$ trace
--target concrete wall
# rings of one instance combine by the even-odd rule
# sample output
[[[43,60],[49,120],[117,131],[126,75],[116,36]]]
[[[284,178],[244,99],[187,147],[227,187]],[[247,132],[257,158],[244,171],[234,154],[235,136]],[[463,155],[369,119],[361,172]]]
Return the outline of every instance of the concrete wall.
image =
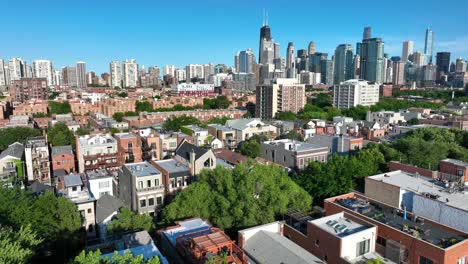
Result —
[[[238,233],[238,245],[242,248],[243,248],[246,242],[254,235],[258,232],[261,231],[265,231],[273,233],[281,234],[282,236],[283,229],[283,225],[282,223],[277,221],[272,223],[262,225],[247,229],[241,230]]]
[[[414,173],[412,174],[418,173],[422,176],[433,178],[437,178],[438,176],[438,172],[427,169],[421,168],[418,167],[410,164],[404,164],[397,161],[391,161],[388,163],[389,169],[389,171],[393,171],[400,170],[410,173]]]
[[[95,199],[99,199],[101,197],[100,193],[106,192],[110,195],[113,196],[113,180],[110,176],[106,178],[96,179],[88,179],[88,183],[89,189]],[[99,188],[99,184],[103,182],[108,182],[108,187]]]

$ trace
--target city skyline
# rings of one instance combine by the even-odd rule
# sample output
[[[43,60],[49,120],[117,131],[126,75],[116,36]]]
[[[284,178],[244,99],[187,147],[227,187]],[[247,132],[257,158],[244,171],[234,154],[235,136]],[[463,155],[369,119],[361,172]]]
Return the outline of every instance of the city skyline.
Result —
[[[252,48],[257,59],[258,32],[262,24],[262,9],[267,8],[269,15],[269,23],[275,42],[281,43],[281,56],[285,57],[288,42],[293,42],[296,50],[306,49],[310,41],[315,41],[316,51],[332,54],[339,44],[351,44],[355,50],[355,43],[362,40],[362,33],[365,26],[372,26],[372,37],[380,37],[385,43],[385,52],[392,56],[401,56],[403,40],[414,40],[414,51],[424,52],[425,29],[429,26],[434,32],[434,57],[437,52],[446,51],[451,52],[453,60],[458,57],[468,58],[468,30],[461,23],[453,23],[437,16],[439,12],[450,11],[450,2],[443,6],[426,3],[427,12],[423,12],[424,16],[407,11],[400,11],[399,20],[375,14],[374,7],[366,6],[367,15],[362,18],[352,18],[350,14],[358,8],[350,6],[346,11],[337,10],[327,4],[314,14],[314,21],[324,21],[312,23],[308,15],[295,15],[295,20],[283,14],[298,7],[283,7],[279,4],[262,1],[250,4],[246,9],[243,0],[225,10],[223,5],[215,7],[208,5],[216,2],[209,1],[206,9],[191,3],[184,3],[187,8],[177,9],[177,7],[162,3],[143,2],[138,6],[130,6],[126,3],[109,7],[105,5],[73,6],[54,1],[47,9],[34,1],[29,5],[9,4],[5,9],[6,21],[21,8],[24,18],[5,29],[4,35],[8,36],[9,41],[1,43],[1,58],[18,57],[30,62],[41,59],[51,60],[56,70],[81,60],[87,62],[87,69],[98,73],[109,72],[109,63],[114,60],[135,59],[139,65],[163,67],[168,64],[183,67],[188,64],[203,63],[222,63],[229,66],[233,65],[236,52]],[[396,12],[401,5],[393,3],[378,7],[389,13]],[[137,15],[115,17],[108,11],[137,13]],[[422,2],[417,1],[405,4],[407,9],[416,8]],[[468,10],[468,3],[458,3],[457,11]],[[333,10],[337,18],[331,21],[327,10]],[[31,22],[40,15],[42,22],[35,24]],[[242,21],[237,20],[242,11]],[[166,12],[154,12],[161,9]]]

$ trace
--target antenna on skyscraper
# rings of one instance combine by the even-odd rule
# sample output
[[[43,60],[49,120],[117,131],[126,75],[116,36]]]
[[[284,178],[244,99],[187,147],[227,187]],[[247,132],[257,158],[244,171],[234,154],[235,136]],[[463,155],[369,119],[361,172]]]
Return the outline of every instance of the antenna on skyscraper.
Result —
[[[266,12],[264,7],[263,9],[263,21],[262,26],[265,26],[265,12]]]
[[[268,11],[266,11],[266,26],[268,26]]]

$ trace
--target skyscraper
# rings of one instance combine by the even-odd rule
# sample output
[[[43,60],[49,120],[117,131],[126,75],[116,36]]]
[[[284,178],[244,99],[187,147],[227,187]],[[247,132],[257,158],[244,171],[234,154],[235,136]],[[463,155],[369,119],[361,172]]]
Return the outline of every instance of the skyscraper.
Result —
[[[310,56],[314,54],[315,52],[315,43],[312,41],[311,41],[308,46],[308,56]]]
[[[253,73],[253,66],[255,62],[255,56],[252,49],[248,49],[243,51],[238,52],[236,59],[237,63],[236,68],[237,72],[242,73]]]
[[[263,25],[260,30],[260,34],[259,53],[259,64],[263,64],[267,62],[263,60],[265,59],[262,55],[266,47],[265,47],[266,42],[270,42],[272,40],[271,37],[271,30],[267,22],[268,21],[264,21]]]
[[[414,65],[420,67],[424,65],[425,65],[425,54],[419,53],[421,52],[416,51],[415,53],[414,51],[413,57],[413,61]]]
[[[176,69],[177,68],[173,65],[165,65],[163,69],[163,74],[164,76],[169,75],[174,76]]]
[[[110,85],[112,88],[117,87],[121,87],[122,85],[122,72],[121,65],[119,61],[112,61],[110,64]]]
[[[459,73],[463,73],[467,71],[467,63],[464,59],[460,57],[461,58],[457,58],[456,61],[455,72]],[[1,79],[1,75],[0,77]]]
[[[62,68],[62,72],[63,84],[68,86],[71,87],[77,87],[77,71],[76,67],[72,67],[68,66]]]
[[[22,59],[18,58],[10,58],[8,62],[9,73],[9,77],[10,83],[8,84],[12,84],[14,80],[19,80],[23,77],[26,77],[25,64],[25,63]]]
[[[447,74],[449,73],[450,61],[450,52],[438,52],[436,55],[436,80],[440,80],[441,75],[443,74]]]
[[[76,63],[76,68],[77,74],[76,72],[77,80],[77,88],[83,89],[87,87],[86,72],[86,63],[82,61],[80,61]]]
[[[204,73],[204,66],[199,64],[190,64],[186,66],[186,75],[187,83],[192,81],[190,80],[196,78],[200,79],[203,78],[204,78],[205,74]]]
[[[4,60],[2,59],[0,59],[0,86],[4,86],[7,85],[6,79],[5,70]]]
[[[138,65],[134,59],[130,59],[132,60],[126,60],[123,64],[123,86],[126,87],[131,87],[129,88],[137,87],[138,77]]]
[[[353,47],[349,44],[341,44],[335,49],[334,64],[334,84],[338,84],[341,82],[354,78],[353,65]]]
[[[381,38],[373,38],[369,39],[365,39],[362,44],[360,58],[360,78],[371,82],[375,82],[381,84],[383,83],[382,77],[383,75],[382,71],[386,69],[383,68],[384,52],[384,43]]]
[[[370,39],[371,37],[371,28],[370,26],[366,26],[364,29],[363,36],[363,40]]]
[[[39,78],[46,78],[47,80],[47,84],[48,86],[53,85],[53,70],[51,61],[47,60],[36,60],[34,61],[33,62],[33,67],[34,77]]]
[[[401,60],[406,63],[410,55],[413,54],[414,44],[414,42],[412,41],[404,41],[403,43],[403,47]]]
[[[399,61],[393,63],[393,81],[392,81],[394,85],[404,85],[405,83],[405,78],[404,74],[405,72],[405,62],[401,61]]]
[[[425,44],[424,53],[426,57],[427,61],[427,63],[432,63],[433,55],[433,50],[434,34],[433,32],[429,27],[426,31],[425,40]]]
[[[286,62],[287,78],[295,78],[296,69],[295,64],[294,46],[292,42],[289,42],[288,44],[286,58]]]

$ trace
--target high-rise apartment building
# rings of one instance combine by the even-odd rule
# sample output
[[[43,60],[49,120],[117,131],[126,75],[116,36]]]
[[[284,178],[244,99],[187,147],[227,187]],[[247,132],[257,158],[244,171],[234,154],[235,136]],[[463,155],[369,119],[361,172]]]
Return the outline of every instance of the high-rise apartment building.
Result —
[[[86,63],[82,61],[80,61],[76,63],[76,87],[82,89],[86,88],[87,87],[86,74]]]
[[[77,87],[77,71],[76,67],[73,67],[67,66],[62,68],[62,76],[64,85],[66,85],[70,87]]]
[[[456,61],[455,72],[459,73],[463,73],[467,71],[467,63],[464,59],[460,57],[461,58],[457,58]],[[1,75],[0,77],[1,79]]]
[[[5,67],[4,60],[2,59],[0,59],[0,86],[4,86],[7,85],[7,81],[5,73]]]
[[[399,61],[393,63],[393,68],[392,72],[393,76],[392,81],[394,85],[404,85],[405,83],[405,62],[401,61]]]
[[[134,59],[130,59],[132,60],[126,60],[123,64],[123,86],[132,88],[138,86],[138,65]]]
[[[370,106],[378,103],[379,99],[379,84],[362,80],[352,79],[354,80],[348,80],[336,86],[334,90],[333,106],[342,109],[347,109],[359,105],[366,106]]]
[[[433,31],[429,28],[426,30],[425,41],[424,53],[426,56],[427,62],[425,63],[432,63],[433,55],[433,51],[434,35]]]
[[[33,67],[34,77],[39,78],[46,78],[47,80],[47,84],[48,86],[53,85],[53,69],[51,61],[47,60],[36,60],[34,61],[33,62]]]
[[[384,43],[381,38],[372,38],[363,40],[360,57],[360,65],[361,69],[360,74],[360,78],[371,82],[375,82],[380,84],[383,83],[382,76],[383,76],[382,72],[384,69]]]
[[[403,47],[401,60],[404,62],[406,62],[411,54],[413,54],[414,46],[414,42],[412,41],[404,41],[403,43]]]
[[[22,79],[13,81],[12,86],[10,89],[11,97],[16,101],[21,102],[25,102],[32,99],[46,100],[48,98],[47,85],[47,78],[20,78]]]
[[[334,84],[338,84],[344,81],[354,78],[353,65],[353,47],[349,44],[341,44],[336,48],[334,58]]]
[[[117,87],[122,87],[122,72],[121,65],[119,61],[112,61],[110,64],[110,85],[112,88]]]
[[[238,52],[236,56],[235,63],[236,63],[235,67],[237,72],[240,73],[253,73],[254,69],[253,68],[256,60],[252,49],[246,49],[248,50]]]
[[[26,77],[25,63],[22,59],[18,58],[10,58],[8,62],[9,74],[9,78],[10,82],[8,84],[14,83],[12,81],[19,80],[24,77]]]
[[[424,64],[425,66],[425,54],[424,54],[420,52],[416,51],[413,55],[413,62],[415,66],[422,67]]]
[[[305,102],[305,84],[299,84],[296,79],[288,78],[277,78],[273,84],[266,84],[257,86],[256,93],[256,116],[266,119],[274,118],[277,113],[282,112],[291,112],[296,113],[303,109]]]
[[[176,69],[177,68],[173,65],[165,65],[163,69],[163,76],[167,76],[168,75],[174,76]]]
[[[193,78],[203,79],[205,75],[204,73],[205,67],[204,69],[204,65],[196,64],[190,64],[188,65],[187,65],[185,70],[186,72],[186,76],[187,82],[190,82]]]
[[[450,61],[450,52],[438,52],[436,55],[436,64],[437,68],[436,73],[436,79],[439,80],[441,76],[442,72],[443,74],[447,74],[449,73]]]

